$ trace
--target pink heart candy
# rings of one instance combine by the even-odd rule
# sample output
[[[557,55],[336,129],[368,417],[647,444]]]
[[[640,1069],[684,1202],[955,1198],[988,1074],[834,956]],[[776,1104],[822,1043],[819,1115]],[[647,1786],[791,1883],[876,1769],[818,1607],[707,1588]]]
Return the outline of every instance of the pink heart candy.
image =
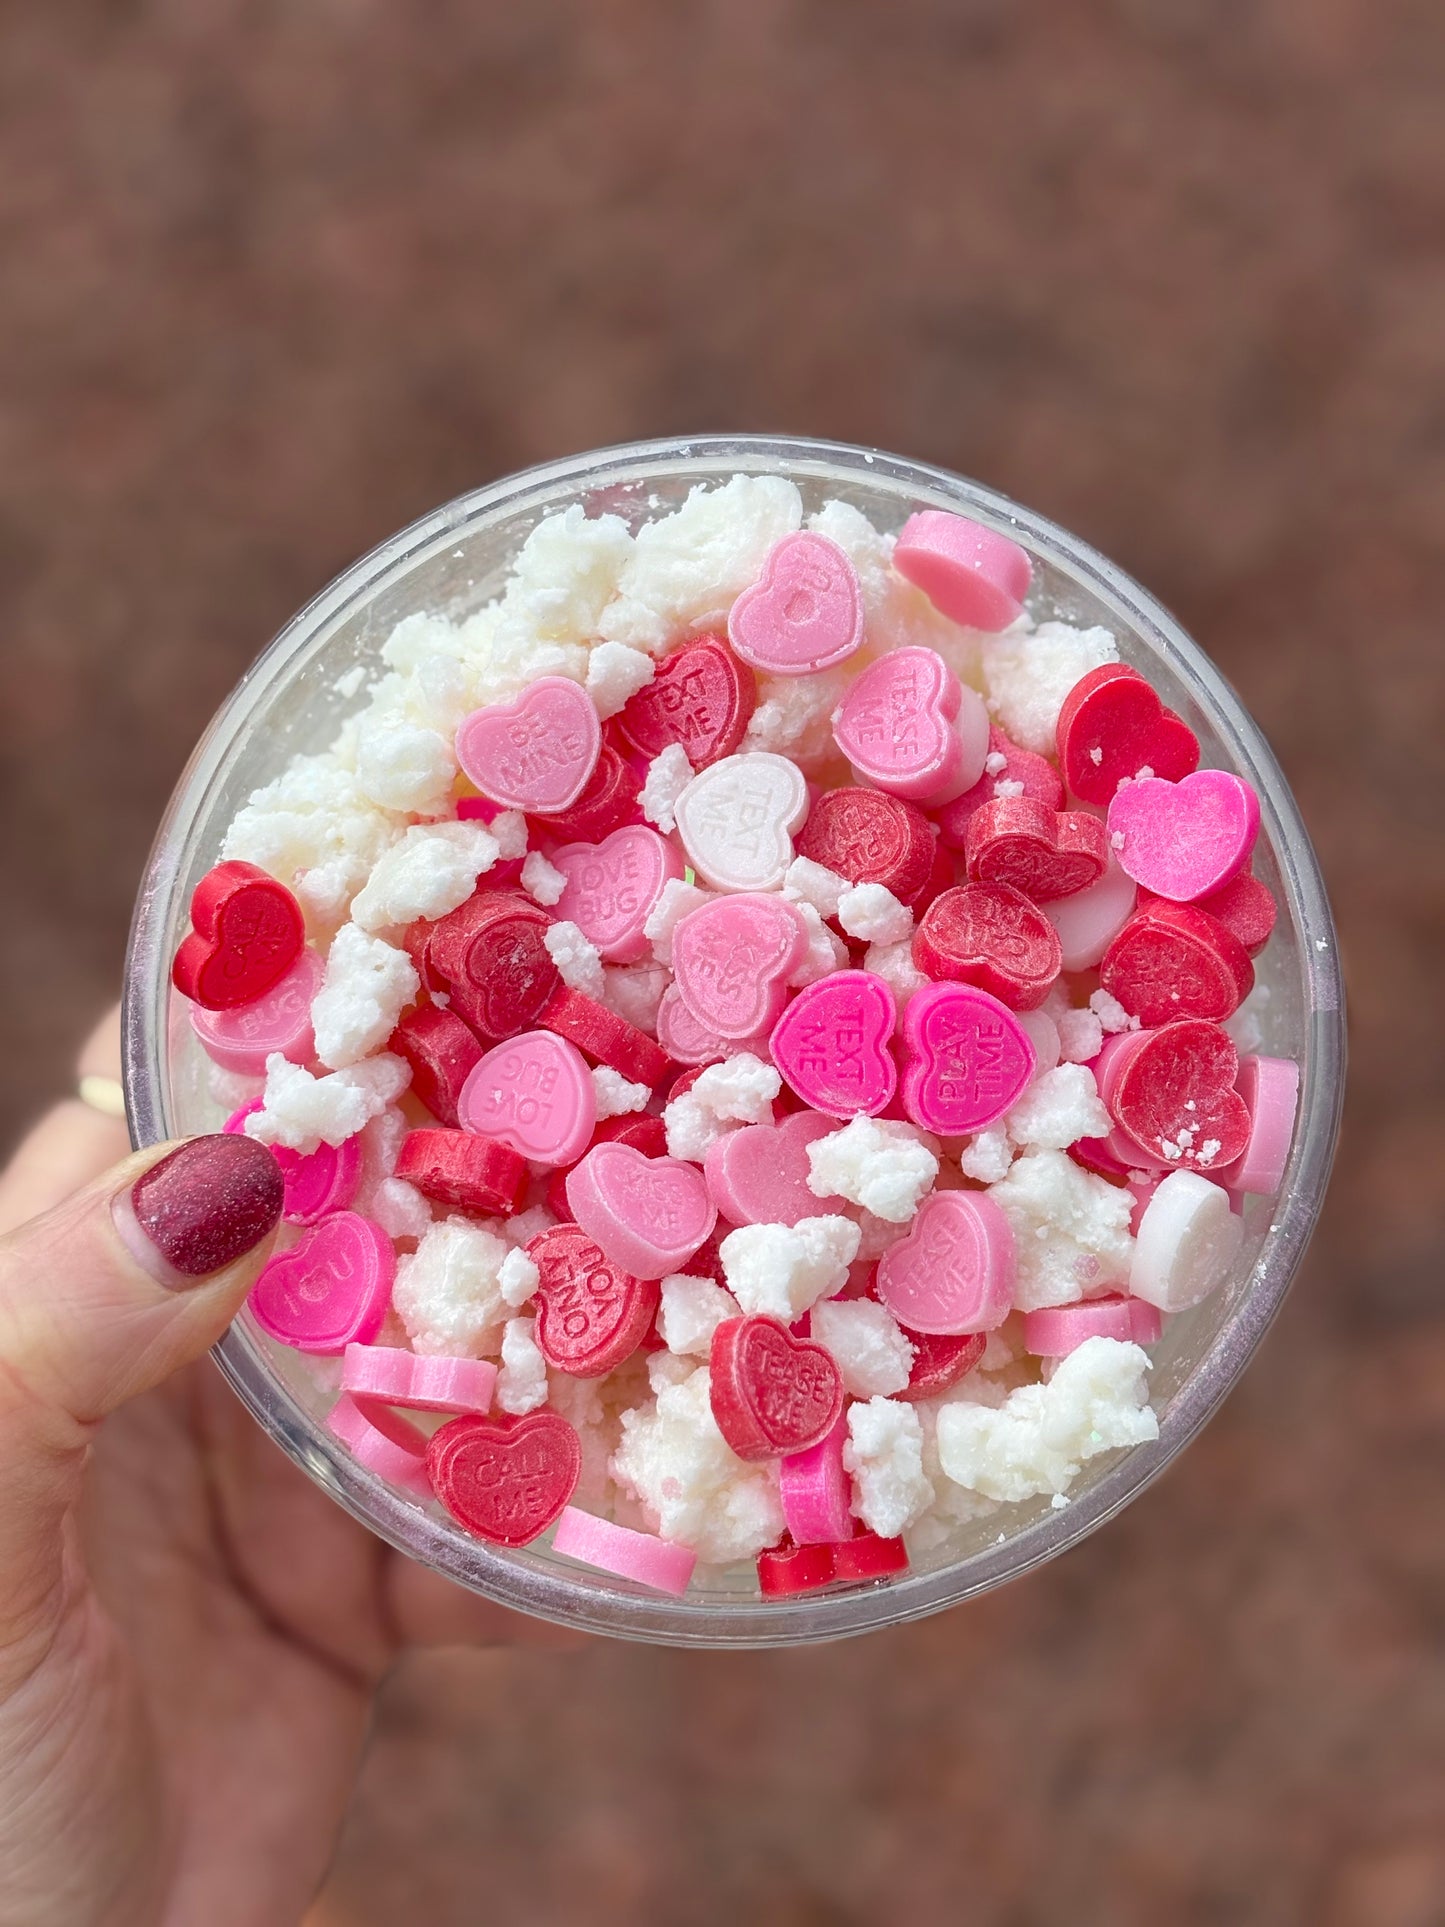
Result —
[[[806,531],[784,536],[769,552],[761,578],[736,599],[729,620],[729,639],[737,656],[759,671],[787,676],[808,674],[832,666],[850,657],[862,643],[864,619],[862,596],[857,574],[845,552],[826,537]]]
[[[544,815],[562,812],[578,799],[596,767],[601,745],[601,725],[594,705],[583,689],[564,677],[541,677],[510,702],[491,704],[468,715],[456,730],[456,757],[464,773],[484,795],[505,807]]]
[[[834,738],[860,781],[927,807],[947,802],[979,782],[988,752],[988,717],[981,696],[963,684],[934,651],[918,646],[889,651],[860,675],[846,695],[834,723]]]
[[[313,1152],[305,1155],[281,1146],[270,1147],[283,1175],[283,1216],[286,1221],[310,1227],[333,1212],[345,1209],[355,1196],[361,1177],[361,1138],[355,1135],[336,1147],[323,1143]],[[228,1118],[222,1128],[225,1134],[243,1134],[246,1118],[263,1108],[263,1100],[257,1097]]]
[[[788,996],[788,981],[808,952],[807,930],[799,911],[784,898],[759,894],[738,894],[707,902],[681,919],[672,935],[672,953],[675,987],[690,1013],[702,1029],[729,1040],[747,1039],[767,1030],[778,1017]]]
[[[394,1407],[452,1414],[488,1411],[499,1370],[491,1361],[473,1358],[415,1354],[403,1348],[351,1343],[344,1353],[342,1390],[351,1395],[374,1424],[373,1407]]]
[[[1257,795],[1249,784],[1228,771],[1200,770],[1175,783],[1154,776],[1121,783],[1108,807],[1108,835],[1122,870],[1144,889],[1175,902],[1192,902],[1207,895],[1239,874],[1250,859],[1261,819]]]
[[[595,1088],[586,1062],[573,1044],[549,1031],[535,1030],[499,1044],[481,1058],[468,1075],[458,1098],[458,1118],[463,1129],[505,1144],[525,1158],[557,1168],[575,1162],[590,1141],[596,1122]]]
[[[800,826],[809,811],[808,783],[793,761],[768,751],[753,751],[730,756],[701,770],[685,787],[675,805],[676,828],[698,877],[718,890],[743,893],[771,891],[779,886],[793,858],[792,832]]]
[[[656,1018],[657,1041],[673,1062],[690,1067],[708,1065],[745,1050],[766,1062],[768,1055],[768,1032],[764,1030],[751,1038],[740,1040],[726,1039],[699,1024],[680,995],[675,985],[670,983],[662,996]]]
[[[950,1335],[986,1332],[999,1326],[1011,1311],[1015,1271],[1015,1250],[1012,1230],[1001,1207],[982,1192],[952,1190],[932,1193],[920,1207],[907,1234],[887,1249],[879,1261],[875,1283],[878,1298],[905,1327],[926,1334]]]
[[[572,843],[553,851],[549,861],[567,880],[553,911],[556,917],[574,922],[608,962],[633,963],[651,950],[643,927],[666,883],[683,877],[684,865],[680,854],[668,840],[646,825],[626,825],[599,843]]]
[[[685,1270],[686,1263],[711,1234],[718,1218],[702,1174],[694,1165],[668,1157],[650,1158],[623,1142],[605,1142],[596,1145],[566,1176],[566,1198],[580,1229],[595,1241],[609,1261],[638,1279],[651,1280]]]
[[[1003,630],[1019,617],[1033,571],[1028,554],[1014,541],[967,518],[943,511],[923,510],[912,515],[899,532],[893,556],[894,568],[928,596],[937,608],[955,622],[993,633]]]
[[[354,1212],[335,1212],[303,1236],[295,1246],[274,1256],[266,1265],[247,1299],[256,1323],[275,1340],[304,1352],[324,1355],[341,1354],[349,1343],[367,1344],[379,1330],[388,1307],[395,1268],[393,1240],[376,1223]]]
[[[769,1045],[773,1060],[792,1090],[811,1108],[835,1118],[877,1114],[886,1108],[896,1089],[897,1069],[888,1047],[898,1016],[893,992],[881,978],[862,970],[839,970],[800,991],[774,1026]]]
[[[355,1459],[367,1470],[425,1500],[433,1497],[433,1488],[426,1462],[427,1437],[414,1423],[373,1403],[367,1411],[344,1392],[332,1409],[326,1422],[331,1433],[348,1447]]]
[[[796,1545],[832,1544],[852,1538],[855,1524],[850,1511],[851,1484],[843,1463],[843,1448],[849,1436],[845,1412],[821,1442],[803,1451],[786,1455],[779,1462],[781,1500],[788,1531]]]
[[[902,1098],[906,1114],[913,1123],[945,1137],[980,1130],[1000,1117],[1018,1100],[1034,1073],[1037,1057],[1029,1034],[1016,1015],[990,994],[969,985],[939,982],[916,993],[905,1008]]]
[[[323,980],[324,966],[316,951],[304,948],[292,970],[262,998],[238,1008],[212,1011],[193,1004],[189,1015],[192,1026],[206,1053],[220,1066],[243,1076],[264,1075],[267,1056],[278,1052],[294,1063],[307,1063],[315,1049],[309,1008]]]
[[[805,1109],[783,1118],[782,1123],[750,1125],[724,1136],[711,1146],[704,1160],[704,1173],[710,1195],[721,1214],[734,1226],[758,1223],[773,1223],[794,1226],[807,1217],[842,1213],[845,1201],[836,1196],[818,1196],[809,1189],[807,1145],[837,1129],[836,1120]]]

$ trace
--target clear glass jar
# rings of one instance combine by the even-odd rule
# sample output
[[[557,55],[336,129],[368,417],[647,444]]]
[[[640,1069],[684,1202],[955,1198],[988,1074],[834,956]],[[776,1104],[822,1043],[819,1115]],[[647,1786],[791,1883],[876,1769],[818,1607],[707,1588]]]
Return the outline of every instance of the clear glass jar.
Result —
[[[1205,763],[1235,769],[1259,791],[1263,821],[1254,866],[1280,900],[1280,924],[1258,967],[1268,993],[1261,1049],[1302,1062],[1301,1113],[1280,1195],[1247,1202],[1245,1246],[1227,1287],[1168,1324],[1150,1375],[1159,1442],[1090,1461],[1061,1509],[1042,1498],[1002,1509],[961,1532],[954,1544],[892,1581],[767,1602],[757,1597],[751,1566],[675,1600],[569,1562],[541,1543],[512,1553],[476,1541],[444,1514],[390,1487],[357,1465],[324,1427],[331,1397],[310,1360],[270,1343],[243,1314],[216,1349],[221,1370],[276,1444],[359,1520],[395,1546],[502,1604],[591,1631],[686,1645],[781,1645],[836,1637],[917,1618],[990,1589],[1070,1548],[1142,1491],[1217,1410],[1275,1315],[1309,1241],[1329,1175],[1342,1096],[1345,1050],[1340,970],[1330,908],[1306,831],[1273,754],[1228,684],[1168,613],[1117,566],[1044,518],[949,472],[863,448],[790,438],[715,436],[619,446],[532,469],[449,502],[356,562],[283,629],[219,711],[176,787],[145,872],[134,919],[125,986],[125,1082],[135,1144],[217,1129],[222,1117],[207,1093],[207,1066],[168,978],[194,884],[217,859],[224,829],[250,792],[278,774],[294,755],[328,748],[347,709],[334,684],[354,664],[372,669],[394,623],[417,608],[464,615],[498,594],[517,549],[540,518],[576,503],[638,523],[678,506],[692,487],[744,472],[782,473],[797,483],[809,512],[834,497],[853,503],[882,529],[894,530],[918,507],[954,510],[1006,531],[1034,557],[1034,615],[1108,626],[1121,649],[1200,736]]]

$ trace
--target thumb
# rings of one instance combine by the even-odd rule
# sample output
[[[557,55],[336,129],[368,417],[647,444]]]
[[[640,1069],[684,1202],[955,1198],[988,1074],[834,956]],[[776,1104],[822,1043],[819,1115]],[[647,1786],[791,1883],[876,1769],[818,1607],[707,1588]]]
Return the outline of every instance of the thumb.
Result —
[[[45,1625],[61,1595],[63,1520],[78,1494],[90,1434],[107,1414],[200,1356],[216,1341],[237,1312],[266,1255],[282,1209],[282,1172],[269,1150],[244,1136],[217,1134],[136,1154],[56,1207],[0,1239],[0,1460],[6,1471],[0,1494],[0,1644]]]

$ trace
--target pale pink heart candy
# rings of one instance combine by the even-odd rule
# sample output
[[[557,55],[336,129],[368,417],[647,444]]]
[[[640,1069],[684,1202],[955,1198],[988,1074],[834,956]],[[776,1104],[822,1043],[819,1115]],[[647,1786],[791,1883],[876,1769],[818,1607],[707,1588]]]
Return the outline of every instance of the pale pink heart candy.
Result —
[[[644,931],[645,922],[667,882],[683,878],[684,861],[672,843],[648,826],[633,824],[617,829],[600,844],[578,843],[565,845],[552,853],[549,861],[567,878],[564,889],[553,910],[556,917],[574,922],[608,962],[630,963],[650,953],[650,945]]]
[[[620,1141],[596,1144],[566,1176],[566,1198],[578,1225],[601,1249],[606,1258],[634,1276],[647,1281],[685,1270],[686,1263],[713,1232],[717,1215],[702,1174],[694,1165],[668,1157],[650,1158]]]
[[[879,1261],[875,1286],[878,1298],[904,1327],[926,1334],[952,1335],[985,1332],[998,1328],[1012,1308],[1015,1268],[1014,1236],[1004,1213],[995,1201],[981,1192],[954,1190],[932,1193],[920,1207],[906,1235],[887,1249]]]
[[[899,532],[892,560],[896,570],[925,594],[943,614],[959,624],[992,633],[1005,629],[1021,615],[1033,568],[1026,552],[1014,541],[961,515],[926,509],[911,516]]]
[[[1278,1190],[1283,1180],[1294,1130],[1301,1071],[1296,1061],[1257,1056],[1242,1057],[1236,1087],[1251,1113],[1250,1135],[1244,1151],[1234,1164],[1213,1174],[1232,1193],[1269,1196]]]
[[[594,770],[601,747],[601,722],[586,692],[565,677],[541,677],[510,702],[491,704],[468,715],[458,727],[455,745],[457,760],[465,774],[484,795],[505,807],[544,815],[560,813],[578,799]]]
[[[1168,1313],[1191,1308],[1224,1284],[1241,1248],[1244,1221],[1232,1211],[1229,1196],[1222,1186],[1193,1171],[1175,1169],[1162,1179],[1139,1219],[1131,1261],[1129,1292]]]
[[[727,1039],[701,1025],[688,1008],[674,984],[669,984],[659,1004],[656,1022],[657,1041],[675,1063],[691,1067],[703,1066],[745,1051],[766,1062],[768,1057],[768,1031],[764,1030],[753,1037],[740,1040]]]
[[[491,1361],[474,1358],[416,1354],[399,1347],[350,1344],[344,1355],[342,1386],[374,1421],[371,1405],[456,1414],[488,1411],[499,1370]]]
[[[783,1012],[768,1041],[772,1059],[792,1090],[813,1109],[836,1118],[878,1114],[886,1109],[897,1085],[897,1068],[888,1046],[896,1024],[896,1003],[892,990],[882,979],[864,970],[839,970],[801,990]]]
[[[850,1508],[850,1481],[843,1462],[843,1448],[849,1436],[845,1412],[821,1442],[802,1452],[785,1455],[779,1462],[780,1493],[787,1530],[796,1544],[832,1544],[853,1537],[854,1523]]]
[[[961,681],[933,650],[914,646],[889,651],[862,673],[849,689],[834,722],[834,738],[860,781],[927,807],[946,803],[981,780],[989,744],[989,719],[981,697]]]
[[[778,888],[793,858],[792,832],[802,824],[809,806],[808,784],[794,762],[770,752],[752,751],[724,758],[699,772],[684,788],[675,805],[676,826],[693,868],[702,880],[717,889],[732,892],[764,892]]]
[[[305,1063],[315,1054],[310,1008],[323,979],[324,965],[315,951],[304,948],[294,968],[264,997],[237,1009],[211,1011],[194,1004],[189,1012],[193,1030],[209,1056],[221,1067],[241,1075],[263,1076],[268,1055],[279,1053],[294,1063]]]
[[[704,1159],[704,1176],[711,1196],[720,1213],[735,1227],[759,1222],[794,1226],[806,1218],[844,1212],[844,1200],[835,1196],[817,1196],[808,1187],[808,1145],[838,1129],[837,1120],[805,1109],[785,1117],[780,1123],[751,1125],[725,1135],[710,1147]]]
[[[785,535],[768,554],[761,579],[737,597],[728,622],[729,639],[737,656],[761,672],[787,676],[802,675],[830,667],[853,655],[863,640],[864,615],[862,596],[856,572],[844,551],[826,537],[807,531]]]
[[[327,1425],[332,1434],[349,1448],[354,1458],[367,1470],[425,1500],[433,1497],[433,1489],[426,1463],[427,1437],[413,1423],[379,1407],[367,1413],[345,1392],[328,1414]]]
[[[1095,882],[1065,897],[1050,900],[1037,906],[1053,925],[1060,938],[1063,970],[1070,973],[1094,968],[1133,912],[1137,897],[1137,885],[1122,868],[1112,851],[1105,872]]]
[[[1036,1357],[1063,1358],[1089,1338],[1099,1337],[1146,1346],[1157,1342],[1163,1329],[1160,1310],[1143,1300],[1112,1293],[1105,1297],[1028,1312],[1023,1318],[1023,1338],[1025,1349]]]
[[[914,1123],[945,1138],[983,1129],[1005,1114],[1023,1093],[1036,1068],[1035,1046],[1017,1016],[986,992],[966,984],[938,983],[914,994],[904,1012],[901,1094],[905,1115]]]
[[[654,1535],[618,1525],[570,1505],[559,1515],[551,1546],[556,1553],[658,1591],[676,1595],[686,1592],[698,1555],[682,1546],[673,1544]]]
[[[1122,783],[1109,805],[1107,821],[1110,843],[1126,873],[1152,894],[1177,902],[1192,902],[1207,895],[1235,877],[1248,864],[1257,836],[1260,818],[1258,797],[1250,785],[1228,771],[1199,770],[1176,783],[1152,776]]]
[[[326,1355],[343,1353],[349,1343],[367,1344],[379,1330],[388,1306],[395,1268],[393,1240],[373,1221],[345,1210],[329,1216],[303,1236],[295,1246],[270,1258],[247,1299],[256,1322],[275,1340],[304,1352]]]
[[[574,1163],[590,1141],[596,1122],[595,1087],[586,1063],[574,1045],[548,1031],[535,1030],[499,1044],[483,1056],[468,1075],[458,1099],[459,1122],[465,1130],[497,1140],[531,1161],[555,1167]]]
[[[357,1135],[334,1147],[323,1142],[316,1151],[305,1155],[281,1146],[269,1146],[283,1174],[283,1216],[287,1221],[309,1227],[334,1212],[345,1209],[354,1199],[361,1177],[361,1142]],[[257,1097],[228,1118],[222,1128],[225,1134],[244,1134],[245,1119],[263,1108],[263,1100]]]
[[[710,901],[682,918],[672,934],[672,956],[675,988],[700,1027],[708,1032],[727,1039],[747,1039],[767,1030],[780,1014],[788,994],[788,981],[808,951],[807,927],[793,904],[778,896],[743,894]]]

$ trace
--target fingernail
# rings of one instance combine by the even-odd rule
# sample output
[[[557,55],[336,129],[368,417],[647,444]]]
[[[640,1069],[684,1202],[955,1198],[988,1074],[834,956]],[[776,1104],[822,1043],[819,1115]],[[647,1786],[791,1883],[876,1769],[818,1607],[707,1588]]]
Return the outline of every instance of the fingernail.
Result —
[[[283,1182],[280,1166],[268,1148],[245,1136],[218,1134],[196,1138],[165,1157],[116,1200],[113,1213],[118,1230],[134,1255],[165,1283],[178,1290],[221,1269],[253,1249],[276,1226],[282,1212]]]

